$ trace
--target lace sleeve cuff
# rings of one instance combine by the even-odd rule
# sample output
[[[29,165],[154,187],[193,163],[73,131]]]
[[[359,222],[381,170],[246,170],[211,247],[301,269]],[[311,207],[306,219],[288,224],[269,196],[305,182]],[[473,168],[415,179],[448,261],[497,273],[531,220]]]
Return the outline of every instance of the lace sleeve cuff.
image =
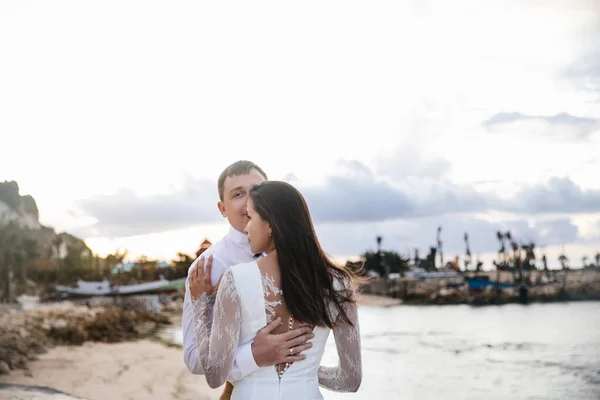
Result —
[[[191,298],[191,302],[193,313],[193,321],[196,333],[197,347],[200,351],[202,347],[207,345],[210,338],[210,334],[212,323],[210,315],[216,299],[216,293],[209,295],[204,293],[196,299]]]

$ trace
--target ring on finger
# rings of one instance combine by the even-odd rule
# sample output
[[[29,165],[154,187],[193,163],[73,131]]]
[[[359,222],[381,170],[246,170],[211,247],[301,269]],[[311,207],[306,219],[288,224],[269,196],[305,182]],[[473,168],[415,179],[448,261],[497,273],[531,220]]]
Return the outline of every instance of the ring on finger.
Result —
[[[290,355],[293,356],[294,354],[293,348],[290,348],[289,351],[290,351]]]

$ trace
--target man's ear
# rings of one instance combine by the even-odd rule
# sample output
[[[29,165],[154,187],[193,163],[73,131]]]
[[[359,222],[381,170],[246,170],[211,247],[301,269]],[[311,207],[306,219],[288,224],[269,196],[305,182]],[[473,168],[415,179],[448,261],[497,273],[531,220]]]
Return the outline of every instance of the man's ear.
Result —
[[[217,204],[218,208],[220,212],[223,217],[227,217],[227,214],[225,206],[223,202],[221,201],[220,200]]]

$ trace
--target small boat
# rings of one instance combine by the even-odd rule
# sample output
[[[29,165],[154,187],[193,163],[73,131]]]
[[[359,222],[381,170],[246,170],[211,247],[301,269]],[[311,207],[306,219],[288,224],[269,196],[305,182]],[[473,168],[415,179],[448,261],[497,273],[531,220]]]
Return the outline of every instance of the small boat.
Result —
[[[19,304],[20,304],[22,309],[30,309],[35,308],[38,303],[39,303],[40,299],[38,296],[34,296],[28,295],[23,294],[23,295],[17,297],[16,299]]]
[[[165,279],[161,279],[156,281],[130,285],[116,286],[111,286],[109,280],[97,281],[85,281],[78,279],[76,287],[60,285],[54,286],[57,292],[66,294],[70,296],[77,297],[105,296],[126,295],[152,294],[177,291],[183,289],[186,278],[183,278],[171,281]]]
[[[417,279],[428,279],[449,278],[454,278],[461,277],[460,273],[453,271],[437,271],[427,272],[421,269],[415,268],[405,273],[405,277]]]
[[[465,278],[468,284],[470,289],[479,290],[485,289],[487,287],[498,287],[502,289],[514,289],[515,285],[504,283],[500,283],[489,280],[489,277],[478,277],[476,278]]]

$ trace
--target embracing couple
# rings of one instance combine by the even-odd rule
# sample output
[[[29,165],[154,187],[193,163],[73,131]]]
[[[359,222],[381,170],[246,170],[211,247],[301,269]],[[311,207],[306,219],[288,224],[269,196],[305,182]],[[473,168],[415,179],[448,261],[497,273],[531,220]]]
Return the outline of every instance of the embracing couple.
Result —
[[[361,351],[356,299],[357,278],[350,272],[333,264],[320,247],[305,200],[298,190],[286,182],[269,181],[261,168],[249,161],[238,161],[225,169],[218,178],[219,210],[231,225],[228,234],[205,251],[189,268],[183,311],[184,359],[187,367],[193,374],[203,374],[210,387],[217,388],[226,383],[221,399],[285,399],[312,400],[323,399],[319,386],[339,392],[354,392],[358,390],[362,377]],[[339,360],[338,367],[325,367],[320,365],[330,331],[334,334]]]

